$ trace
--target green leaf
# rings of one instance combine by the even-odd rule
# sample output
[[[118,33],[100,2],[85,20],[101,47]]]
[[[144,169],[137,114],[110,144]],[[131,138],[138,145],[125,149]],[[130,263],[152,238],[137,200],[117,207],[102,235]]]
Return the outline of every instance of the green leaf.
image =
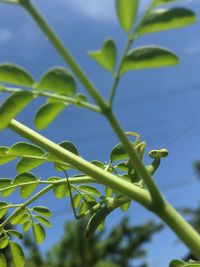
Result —
[[[25,198],[29,197],[31,193],[35,190],[39,182],[39,181],[36,176],[31,173],[23,173],[16,176],[13,181],[13,184],[15,184],[19,185],[25,183],[37,182],[37,183],[25,185],[22,185],[20,189],[20,193],[21,197]]]
[[[32,209],[35,213],[36,212],[47,217],[51,217],[52,213],[51,215],[51,211],[47,208],[43,206],[36,206]]]
[[[82,198],[81,194],[75,194],[73,197],[73,201],[75,209],[76,208],[78,208],[78,206],[79,206],[82,199]]]
[[[27,172],[37,167],[46,161],[44,160],[46,159],[42,160],[44,159],[30,158],[21,158],[18,162],[16,166],[16,169],[18,173],[22,173]]]
[[[19,113],[30,103],[33,98],[33,94],[30,92],[26,91],[22,91],[20,92],[16,92],[6,99],[0,108],[0,130],[5,129],[3,128],[7,127],[11,120],[11,119],[15,118],[18,114]]]
[[[2,146],[1,148],[0,146],[0,165],[2,165],[11,161],[15,159],[17,157],[9,156],[8,156],[7,152],[9,148],[7,147]]]
[[[129,166],[127,163],[129,162],[119,162],[121,163],[117,164],[117,168],[118,168],[123,171],[128,172]]]
[[[32,77],[27,71],[20,67],[14,64],[10,63],[2,63],[4,64],[0,64],[0,82],[4,82],[6,83],[18,85],[23,86],[32,86],[34,83],[34,81]]]
[[[104,163],[101,162],[97,160],[93,160],[92,162],[91,160],[91,163],[98,167],[102,169],[106,168],[105,167]]]
[[[66,197],[68,189],[67,188],[67,183],[66,185],[64,184],[60,185],[58,185],[54,187],[53,191],[55,195],[58,199],[60,199],[64,197]]]
[[[131,30],[133,26],[136,19],[138,8],[139,1],[137,0],[116,0],[115,3],[116,8],[116,12],[118,17],[119,22],[121,26],[126,33],[129,33]]]
[[[7,246],[9,243],[9,238],[5,236],[4,235],[1,239],[0,237],[0,249],[4,249],[6,246],[7,248]]]
[[[77,188],[80,188],[78,189],[87,193],[89,193],[98,197],[102,196],[100,195],[102,194],[98,191],[100,190],[98,190],[94,187],[87,185],[81,185]]]
[[[12,241],[10,243],[11,252],[13,261],[15,267],[24,267],[25,263],[25,259],[24,254],[22,248],[19,246],[20,245]]]
[[[49,126],[49,124],[53,122],[56,117],[61,113],[66,106],[66,105],[60,102],[54,103],[48,103],[43,105],[37,112],[35,116],[35,121],[34,119],[35,126],[38,130],[42,130]]]
[[[131,70],[136,70],[148,68],[154,68],[170,66],[175,65],[179,63],[179,61],[176,55],[169,50],[166,49],[161,47],[155,46],[142,46],[144,47],[139,47],[130,51],[126,56],[123,62],[122,68],[121,69],[121,73],[124,73]]]
[[[79,215],[81,215],[86,214],[84,213],[88,210],[88,206],[86,202],[84,201],[83,201],[80,206],[79,211]]]
[[[184,8],[172,8],[170,9],[157,9],[152,11],[145,19],[140,26],[137,31],[138,34],[148,34],[153,32],[157,32],[161,31],[174,29],[186,26],[192,24],[196,22],[196,18],[195,13],[188,9]]]
[[[116,46],[113,40],[111,39],[109,39],[104,42],[104,43],[101,50],[97,51],[93,51],[89,53],[90,57],[96,61],[98,63],[104,68],[108,70],[109,71],[113,72],[114,68],[115,68],[116,58]]]
[[[4,216],[10,207],[10,204],[6,202],[0,202],[0,219]]]
[[[0,178],[0,189],[3,189],[8,187],[8,188],[11,186],[12,180],[7,178]],[[16,189],[14,188],[10,188],[11,189],[7,189],[1,192],[2,197],[8,197],[11,193],[12,195],[12,192]]]
[[[172,261],[171,262],[169,266],[170,267],[183,267],[185,264],[185,262],[181,260],[176,259]]]
[[[12,219],[10,221],[11,224],[14,225],[20,223],[21,218],[22,219],[26,212],[26,209],[22,208],[20,209],[19,209]]]
[[[124,159],[128,158],[128,154],[121,143],[120,143],[116,145],[111,152],[110,157],[111,162]]]
[[[33,232],[36,242],[39,244],[43,243],[43,242],[45,238],[45,230],[43,226],[39,223],[35,223],[37,224],[33,224]]]
[[[37,86],[37,89],[42,90],[47,90],[57,92],[57,93],[72,96],[74,96],[76,92],[76,85],[75,81],[73,77],[65,68],[61,67],[55,67],[55,68],[48,70],[43,76]]]
[[[28,221],[24,223],[23,227],[23,231],[28,231],[32,225],[32,221],[30,220],[28,220]]]
[[[3,267],[7,267],[7,265],[5,257],[1,252],[0,255],[0,266]]]
[[[172,2],[176,2],[180,0],[154,0],[153,6],[156,7],[161,5],[168,4]]]
[[[29,156],[42,157],[44,155],[44,151],[39,147],[25,142],[19,142],[15,144],[8,149],[7,154],[17,156]]]
[[[30,214],[26,213],[21,217],[21,218],[19,222],[17,223],[19,224],[23,224],[27,221],[29,220],[30,216]]]
[[[124,204],[125,205],[120,206],[120,209],[123,211],[127,211],[129,209],[131,202],[131,201],[128,202]]]
[[[64,141],[59,144],[59,145],[72,153],[76,155],[78,155],[78,151],[76,147],[72,142],[68,141]]]
[[[105,191],[106,197],[112,197],[113,193],[113,190],[111,188],[107,187],[105,187]]]
[[[11,229],[12,230],[8,230],[7,233],[11,235],[20,239],[23,239],[23,235],[19,232],[15,230]]]
[[[38,215],[33,216],[36,218],[34,219],[36,219],[43,224],[48,227],[52,227],[52,225],[50,221],[46,218]]]

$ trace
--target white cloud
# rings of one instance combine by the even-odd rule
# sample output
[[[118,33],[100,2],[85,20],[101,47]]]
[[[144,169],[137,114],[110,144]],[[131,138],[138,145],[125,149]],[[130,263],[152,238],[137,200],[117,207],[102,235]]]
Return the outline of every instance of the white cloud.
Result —
[[[63,4],[69,8],[75,13],[79,14],[84,15],[94,20],[103,21],[113,21],[115,18],[114,4],[114,0],[78,0],[68,1],[64,0],[63,3]]]
[[[0,29],[0,45],[3,45],[9,42],[12,36],[11,31],[5,28],[4,29]]]

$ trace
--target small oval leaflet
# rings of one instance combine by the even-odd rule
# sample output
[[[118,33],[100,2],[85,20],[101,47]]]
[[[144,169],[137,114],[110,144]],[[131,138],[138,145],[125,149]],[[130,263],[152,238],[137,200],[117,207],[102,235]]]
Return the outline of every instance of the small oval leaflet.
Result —
[[[36,206],[32,209],[35,213],[36,212],[42,215],[47,217],[51,217],[51,215],[52,215],[50,210],[47,208],[43,206]]]
[[[47,71],[43,76],[38,84],[37,83],[36,89],[41,90],[47,90],[57,92],[58,94],[62,94],[70,96],[74,96],[76,93],[76,84],[74,79],[70,72],[68,72],[65,68],[61,67],[56,67]]]
[[[46,233],[45,235],[45,231],[44,227],[39,223],[35,223],[37,224],[33,224],[32,229],[33,227],[33,232],[36,242],[39,244],[43,243],[43,242],[45,238]]]
[[[7,265],[5,257],[1,252],[0,255],[0,266],[3,267],[7,267]]]
[[[153,32],[157,32],[161,31],[174,29],[187,26],[196,22],[196,18],[195,13],[188,9],[184,8],[172,8],[170,9],[158,9],[154,10],[145,18],[140,26],[137,30],[138,35],[139,34],[148,34]]]
[[[179,61],[177,57],[174,53],[167,49],[157,46],[142,46],[137,48],[130,51],[126,56],[123,63],[121,70],[121,74],[131,70],[137,70],[149,68],[155,68],[176,65],[180,62]]]
[[[33,95],[31,92],[25,91],[20,91],[22,92],[17,92],[8,97],[4,102],[0,108],[0,119],[1,123],[0,126],[0,130],[2,130],[7,127],[11,120],[17,116],[32,100],[33,99]]]
[[[115,65],[116,61],[116,56],[117,52],[116,50],[116,46],[113,40],[111,39],[109,39],[104,42],[104,43],[101,50],[95,51],[90,52],[89,54],[92,59],[93,59],[104,68],[109,71],[113,72],[114,70]]]
[[[121,26],[126,33],[129,33],[131,30],[133,26],[136,19],[137,14],[138,10],[139,1],[137,0],[116,0],[115,3],[116,8],[116,12],[118,17],[119,22]]]
[[[19,244],[18,244],[15,242],[11,241],[9,244],[11,249],[11,251],[13,262],[15,267],[24,267],[25,261],[25,259],[23,251]]]
[[[42,130],[49,126],[64,109],[67,106],[63,103],[59,102],[55,102],[53,103],[47,103],[40,107],[40,108],[35,115],[35,119],[34,120],[35,126],[38,130]]]
[[[4,63],[0,64],[0,82],[3,82],[16,85],[25,86],[32,86],[34,83],[34,81],[30,73],[29,74],[26,70],[15,64],[9,63]]]

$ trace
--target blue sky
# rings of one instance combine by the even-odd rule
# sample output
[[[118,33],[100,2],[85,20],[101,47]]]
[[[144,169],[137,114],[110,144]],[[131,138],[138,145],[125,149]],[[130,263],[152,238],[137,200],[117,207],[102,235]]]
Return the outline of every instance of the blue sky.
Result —
[[[131,72],[125,75],[120,84],[115,101],[115,111],[125,131],[137,131],[143,140],[147,141],[147,150],[164,147],[185,130],[192,125],[191,129],[169,146],[169,156],[163,160],[161,166],[154,177],[168,200],[176,207],[189,206],[197,206],[199,202],[199,182],[193,167],[194,161],[200,159],[199,134],[200,130],[199,111],[200,89],[199,71],[200,67],[200,25],[198,21],[195,25],[182,29],[149,35],[138,39],[134,45],[155,44],[165,46],[177,53],[181,60],[181,64],[175,67],[160,69]],[[126,42],[125,36],[118,24],[114,12],[114,0],[76,0],[72,1],[62,0],[58,1],[36,0],[35,3],[62,39],[67,45],[91,79],[105,97],[108,97],[112,83],[112,77],[87,56],[88,51],[99,49],[104,39],[111,36],[115,39],[120,54]],[[9,61],[20,65],[32,72],[37,80],[49,68],[56,65],[65,65],[51,46],[48,40],[40,31],[24,10],[10,5],[0,4],[0,62]],[[88,160],[96,159],[107,161],[111,148],[118,142],[107,122],[97,114],[70,106],[65,110],[59,118],[48,128],[41,132],[46,136],[57,142],[64,140],[71,140],[76,144],[82,156]],[[170,230],[167,229],[154,238],[147,259],[151,266],[165,267],[172,258],[182,256],[187,251],[185,247],[179,244],[175,236]],[[63,214],[54,218],[54,227],[47,231],[47,238],[42,247],[44,251],[61,236],[63,223],[73,217],[67,200],[59,201],[52,197],[46,196],[41,199],[42,203],[51,207],[53,211],[62,210]],[[143,222],[148,219],[156,219],[154,215],[146,211],[134,202],[128,214],[133,224]],[[32,104],[18,119],[33,128],[33,117],[36,107],[44,101],[40,100]],[[22,139],[7,129],[0,133],[1,145],[10,145]],[[1,176],[14,177],[16,173],[13,165],[1,166]],[[188,0],[178,4],[192,8],[200,16],[200,7],[197,0]],[[42,177],[48,177],[52,175],[52,169],[43,167],[35,171]],[[106,225],[113,225],[113,221],[117,222],[123,214],[116,211],[107,221]],[[149,0],[141,1],[140,12],[145,9]],[[22,201],[17,194],[14,201]],[[79,91],[84,92],[83,88],[79,85]],[[163,253],[159,250],[162,244]],[[150,162],[147,156],[146,163]],[[66,207],[66,212],[62,209]]]

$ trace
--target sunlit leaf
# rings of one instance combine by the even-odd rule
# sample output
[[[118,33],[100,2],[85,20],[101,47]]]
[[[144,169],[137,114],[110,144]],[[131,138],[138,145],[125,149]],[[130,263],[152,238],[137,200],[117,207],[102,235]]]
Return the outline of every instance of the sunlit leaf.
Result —
[[[180,0],[154,0],[154,4],[153,2],[154,7],[160,6],[161,5],[168,4],[173,2],[177,2]]]
[[[10,207],[10,204],[6,202],[0,202],[0,219],[4,216]]]
[[[0,108],[0,130],[5,129],[3,128],[7,127],[11,120],[11,119],[15,118],[18,114],[19,113],[30,103],[33,98],[33,96],[31,92],[26,91],[22,91],[20,92],[16,92],[6,99]]]
[[[22,173],[27,172],[37,167],[46,161],[42,159],[32,158],[21,158],[18,162],[16,166],[16,169],[18,173]]]
[[[44,151],[39,147],[28,143],[23,142],[19,142],[13,145],[8,149],[7,154],[11,155],[20,156],[35,156],[42,157],[44,155]]]
[[[4,64],[0,64],[0,82],[4,82],[6,83],[18,85],[23,86],[29,86],[33,85],[34,81],[32,77],[27,71],[20,67],[14,64],[10,63],[2,63]]]
[[[23,251],[19,244],[16,243],[12,241],[9,244],[11,249],[11,253],[13,261],[15,267],[24,267],[25,261],[25,259]]]
[[[124,204],[125,205],[120,206],[120,209],[123,211],[127,211],[129,209],[131,201],[128,202]]]
[[[34,119],[35,126],[38,130],[42,130],[49,126],[49,124],[53,122],[55,118],[59,115],[66,106],[66,105],[60,102],[54,103],[48,103],[43,105],[37,112],[35,116],[35,121]]]
[[[6,246],[7,248],[7,246],[9,243],[9,238],[5,236],[4,235],[1,239],[0,237],[0,249],[4,249]]]
[[[128,162],[119,162],[121,163],[117,164],[117,168],[118,168],[123,171],[128,172],[129,166],[128,167]]]
[[[185,262],[181,260],[176,259],[172,261],[171,262],[169,266],[170,267],[181,267],[185,266]]]
[[[114,69],[116,61],[116,47],[114,41],[111,39],[107,40],[106,40],[102,47],[102,49],[97,51],[93,51],[89,53],[90,57],[96,61],[98,63],[104,68],[112,72]]]
[[[11,229],[6,232],[11,235],[20,239],[23,239],[23,236],[19,231]]]
[[[43,206],[36,206],[32,209],[35,213],[36,211],[39,215],[40,214],[44,216],[51,217],[51,211],[47,208]]]
[[[14,215],[10,221],[12,225],[14,225],[20,223],[20,221],[23,217],[26,212],[26,209],[22,208],[20,209],[18,209],[18,210],[15,215]]]
[[[81,215],[85,213],[88,209],[87,203],[84,201],[83,201],[80,206],[79,211],[79,215]]]
[[[112,197],[113,191],[111,188],[107,187],[105,187],[105,191],[106,197]]]
[[[68,189],[67,186],[67,181],[66,184],[56,185],[53,190],[54,193],[57,198],[60,199],[64,197],[66,197]]]
[[[154,32],[162,31],[167,30],[174,29],[186,26],[192,24],[196,22],[196,18],[195,13],[188,9],[184,8],[172,8],[170,9],[158,9],[154,10],[145,18],[140,26],[137,30],[138,35],[139,34],[146,34]]]
[[[7,267],[6,259],[5,258],[4,254],[0,253],[0,266],[3,267]]]
[[[23,227],[23,231],[28,231],[32,225],[32,220],[28,220],[28,221],[24,223]]]
[[[38,215],[33,216],[36,218],[34,219],[36,219],[41,223],[48,227],[52,227],[52,225],[50,221],[46,218]]]
[[[118,18],[120,24],[123,29],[126,33],[129,33],[131,30],[133,26],[136,19],[138,8],[139,1],[137,0],[116,0],[115,3],[116,7],[116,11]]]
[[[95,197],[89,194],[84,194],[84,198],[89,202],[87,203],[92,202],[96,204],[96,202],[97,202]]]
[[[48,70],[43,76],[37,86],[37,89],[42,90],[47,90],[56,92],[60,94],[66,94],[64,95],[74,96],[76,92],[76,85],[75,81],[73,77],[65,68],[61,67],[55,67],[55,68]]]
[[[60,143],[59,144],[59,145],[72,153],[76,155],[78,155],[78,151],[76,147],[72,142],[68,141],[64,141]]]
[[[20,193],[21,197],[26,198],[34,191],[37,186],[39,182],[39,181],[36,176],[31,173],[23,173],[18,175],[14,178],[13,183],[14,184],[20,185],[21,184],[31,182],[37,182],[33,184],[23,185],[20,188]]]
[[[73,201],[75,209],[76,208],[78,208],[78,206],[79,206],[82,199],[82,198],[81,194],[75,194],[73,197]]]
[[[30,214],[26,213],[21,217],[21,218],[19,222],[17,223],[19,224],[23,224],[27,221],[29,220],[30,216]]]
[[[91,161],[91,163],[98,167],[102,169],[106,168],[105,167],[104,163],[101,162],[96,160],[92,160],[94,161]]]
[[[110,159],[113,163],[113,161],[120,160],[128,158],[128,154],[121,143],[120,143],[116,145],[111,152],[110,157]]]
[[[35,223],[37,224],[33,224],[33,232],[36,242],[39,244],[43,243],[43,242],[45,238],[45,230],[43,226],[39,223]]]
[[[144,47],[139,47],[130,51],[126,56],[123,62],[123,64],[121,69],[121,73],[123,73],[132,70],[136,70],[148,68],[154,68],[170,66],[175,65],[179,63],[179,61],[176,55],[169,50],[161,47],[155,46],[142,46]]]
[[[13,156],[9,156],[7,153],[7,152],[9,148],[7,147],[2,146],[1,148],[0,146],[0,165],[2,165],[11,161],[15,159],[17,157]]]
[[[12,180],[8,178],[0,178],[0,189],[9,188],[10,185],[11,187]],[[8,197],[15,189],[16,188],[12,188],[4,190],[1,192],[1,196],[4,197]]]
[[[101,194],[99,191],[100,190],[98,190],[94,187],[87,185],[81,185],[77,188],[80,188],[78,189],[87,193],[89,193],[93,195],[98,196],[98,197],[102,195]]]

